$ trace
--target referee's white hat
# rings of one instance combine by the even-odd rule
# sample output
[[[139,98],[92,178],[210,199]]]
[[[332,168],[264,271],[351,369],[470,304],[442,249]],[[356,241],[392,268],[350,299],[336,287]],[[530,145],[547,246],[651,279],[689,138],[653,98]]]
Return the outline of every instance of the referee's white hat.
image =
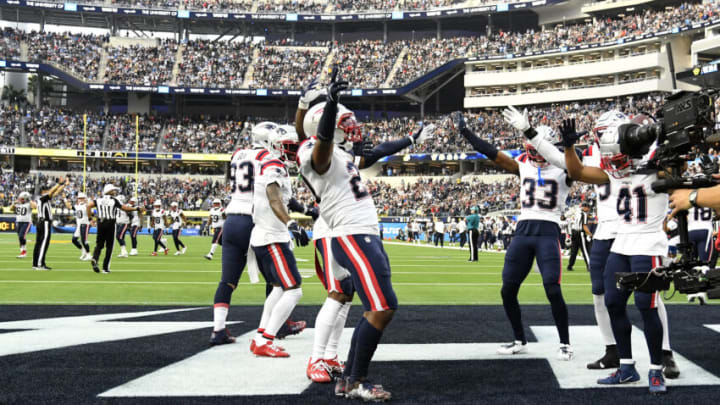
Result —
[[[103,194],[108,194],[112,192],[113,191],[120,190],[112,184],[106,184],[103,189]]]

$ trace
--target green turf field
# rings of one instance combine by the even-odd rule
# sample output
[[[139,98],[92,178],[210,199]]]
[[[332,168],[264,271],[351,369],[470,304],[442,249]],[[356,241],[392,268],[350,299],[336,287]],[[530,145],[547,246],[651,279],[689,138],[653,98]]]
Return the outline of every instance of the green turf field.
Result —
[[[121,259],[114,256],[109,276],[92,272],[89,262],[78,261],[79,252],[70,242],[71,234],[54,234],[46,261],[53,271],[36,271],[31,268],[34,235],[29,235],[28,258],[16,260],[18,250],[16,234],[0,234],[0,304],[127,304],[158,305],[167,304],[212,305],[215,290],[220,277],[221,261],[219,248],[213,261],[203,259],[211,243],[209,237],[185,237],[184,242],[189,246],[185,256],[174,256],[172,246],[168,256],[151,257],[152,242],[150,236],[144,235],[139,238],[139,256]],[[481,253],[479,262],[469,264],[467,250],[441,249],[419,245],[386,244],[386,249],[391,261],[394,287],[401,304],[499,304],[503,253]],[[315,275],[312,247],[295,249],[299,269],[303,277],[303,297],[300,304],[321,304],[326,295],[321,284]],[[565,299],[570,304],[591,304],[589,273],[584,268],[584,262],[579,258],[574,272],[564,271],[562,283]],[[243,274],[239,287],[233,295],[232,305],[263,304],[265,284],[250,284],[247,275]],[[546,303],[540,275],[533,270],[521,289],[521,303]],[[685,296],[676,296],[672,301],[683,303]],[[91,235],[90,243],[93,248],[95,236]],[[116,243],[115,255],[120,253]]]

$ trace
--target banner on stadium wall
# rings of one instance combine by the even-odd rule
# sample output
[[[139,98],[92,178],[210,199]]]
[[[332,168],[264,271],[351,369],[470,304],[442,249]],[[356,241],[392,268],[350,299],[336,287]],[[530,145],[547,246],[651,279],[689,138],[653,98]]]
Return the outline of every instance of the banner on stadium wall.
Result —
[[[168,17],[180,19],[215,19],[235,21],[316,22],[378,21],[431,19],[479,15],[477,14],[499,13],[538,7],[559,3],[566,0],[542,0],[528,1],[508,4],[502,3],[478,7],[446,8],[440,10],[420,11],[380,11],[361,13],[323,14],[301,13],[258,13],[212,12],[172,9],[139,8],[80,4],[73,2],[32,1],[28,0],[0,0],[0,5],[15,6],[74,13],[92,13],[115,14],[127,16],[147,16]]]

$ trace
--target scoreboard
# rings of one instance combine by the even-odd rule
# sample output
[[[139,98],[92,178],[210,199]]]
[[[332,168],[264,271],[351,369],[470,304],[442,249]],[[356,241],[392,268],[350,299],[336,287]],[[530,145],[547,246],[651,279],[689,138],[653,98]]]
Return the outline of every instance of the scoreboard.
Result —
[[[14,216],[12,217],[1,217],[0,215],[0,232],[16,232],[16,225]]]

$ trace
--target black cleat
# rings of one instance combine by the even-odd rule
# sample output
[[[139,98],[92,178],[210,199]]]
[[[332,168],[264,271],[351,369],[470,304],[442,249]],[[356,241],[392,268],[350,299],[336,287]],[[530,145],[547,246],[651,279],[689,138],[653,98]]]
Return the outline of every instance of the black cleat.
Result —
[[[281,327],[280,330],[276,334],[275,339],[283,339],[287,337],[287,336],[299,334],[301,332],[305,329],[307,325],[306,321],[302,320],[298,321],[293,321],[288,319]]]
[[[606,346],[606,351],[603,357],[599,359],[594,362],[587,364],[587,368],[592,370],[613,369],[620,368],[619,357],[617,352],[617,348],[614,344],[610,346]]]
[[[680,371],[674,359],[672,352],[665,352],[664,350],[663,355],[662,363],[663,367],[662,372],[666,379],[675,379],[679,377]]]
[[[97,260],[94,258],[92,258],[90,263],[94,272],[96,273],[100,273],[100,270],[98,266]]]
[[[566,270],[569,271],[573,271],[575,270],[571,267],[567,267]]]
[[[219,331],[213,331],[209,342],[211,346],[233,343],[236,343],[236,338],[232,336],[227,328],[225,328]]]

